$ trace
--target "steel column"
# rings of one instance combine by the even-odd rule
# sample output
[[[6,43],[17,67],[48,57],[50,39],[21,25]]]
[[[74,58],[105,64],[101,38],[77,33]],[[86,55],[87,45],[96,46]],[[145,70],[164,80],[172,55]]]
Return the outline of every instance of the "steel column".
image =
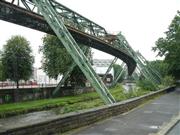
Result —
[[[75,62],[80,68],[86,77],[90,82],[95,89],[99,94],[106,104],[110,104],[115,103],[115,100],[108,90],[104,84],[95,72],[91,66],[91,65],[82,51],[67,29],[54,8],[49,0],[33,0],[36,5],[41,13],[42,13],[45,19],[51,27],[63,44],[67,50],[70,55],[71,55]]]
[[[137,66],[137,67],[141,72],[146,79],[151,81],[154,85],[159,84],[160,84],[160,79],[154,76],[154,74],[152,74],[152,71],[150,71],[145,63],[142,62],[144,62],[142,58],[141,56],[140,58],[140,54],[138,57],[138,54],[134,51],[125,38],[120,32],[117,36],[118,41],[119,39],[119,44],[125,48],[132,57],[134,57],[135,62],[136,60]]]
[[[78,65],[74,62],[72,62],[72,63],[69,67],[67,71],[64,73],[62,78],[58,84],[53,92],[53,96],[55,96],[60,89],[60,88],[64,83],[67,79],[69,75],[70,73],[71,75],[71,73],[75,67],[76,66]],[[83,45],[82,49],[84,53],[86,53],[88,49],[88,47],[84,46]]]
[[[104,81],[107,75],[111,70],[113,67],[113,66],[116,62],[118,58],[116,57],[115,57],[108,68],[106,72],[102,78],[103,82]]]
[[[122,63],[121,65],[122,69],[116,76],[114,79],[114,81],[113,81],[111,86],[115,86],[117,83],[119,79],[122,75],[125,70],[127,70],[126,66],[125,68],[125,63]]]

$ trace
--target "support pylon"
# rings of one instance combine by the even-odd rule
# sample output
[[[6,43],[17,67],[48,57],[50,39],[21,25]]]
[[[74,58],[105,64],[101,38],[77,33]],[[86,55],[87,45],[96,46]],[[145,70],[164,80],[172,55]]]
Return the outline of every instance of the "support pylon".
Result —
[[[53,92],[53,96],[55,96],[60,89],[61,87],[65,82],[73,70],[77,65],[74,61],[72,63],[67,70],[63,75],[62,79],[60,81]],[[88,50],[88,47],[84,46],[82,46],[82,49],[85,54]]]
[[[115,99],[114,98],[110,93],[104,84],[95,72],[92,67],[88,60],[68,30],[59,16],[57,12],[55,7],[53,7],[51,2],[49,1],[51,0],[33,0],[34,4],[35,3],[39,10],[42,14],[47,22],[55,33],[66,49],[67,51],[72,57],[76,64],[77,64],[91,84],[99,94],[106,104],[110,104],[115,103]]]
[[[118,58],[116,57],[115,57],[108,68],[106,72],[102,78],[103,82],[104,81],[106,77],[113,67],[113,66],[116,62]]]

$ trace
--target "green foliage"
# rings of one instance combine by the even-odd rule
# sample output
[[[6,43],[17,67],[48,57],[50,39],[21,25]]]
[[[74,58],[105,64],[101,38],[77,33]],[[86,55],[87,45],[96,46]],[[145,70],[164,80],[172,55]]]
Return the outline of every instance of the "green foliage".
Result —
[[[49,77],[57,79],[58,75],[60,74],[64,74],[67,70],[69,66],[72,62],[72,59],[70,55],[69,55],[64,47],[58,38],[54,36],[50,35],[47,35],[43,37],[43,46],[41,46],[40,50],[43,54],[43,63],[42,67],[45,72],[46,72]]]
[[[175,84],[175,81],[173,76],[169,75],[170,76],[165,76],[162,80],[162,85],[166,87],[167,86],[171,86]]]
[[[115,79],[122,70],[123,70],[121,66],[117,64],[115,64],[113,65],[114,73],[114,77]],[[121,76],[118,81],[118,82],[122,82],[125,76],[125,72],[123,72]]]
[[[43,65],[42,67],[49,77],[57,79],[58,75],[63,75],[68,69],[71,65],[73,61],[73,60],[70,55],[66,50],[58,38],[54,36],[50,35],[45,35],[47,36],[43,37],[43,46],[41,46],[40,50],[43,54]],[[73,86],[77,85],[80,86],[84,85],[84,83],[86,79],[84,75],[78,66],[76,66],[71,73],[68,78],[65,82],[65,86],[69,81]],[[91,51],[89,48],[85,53],[86,56],[89,56],[90,61],[92,57]]]
[[[29,43],[24,37],[20,36],[12,36],[3,47],[2,60],[2,65],[1,65],[3,69],[3,74],[6,79],[9,79],[17,82],[20,80],[27,80],[31,77],[33,69],[33,65],[34,59],[31,53],[32,53]]]
[[[157,89],[157,87],[150,81],[146,79],[141,79],[137,81],[137,86],[141,88],[140,89],[151,91],[153,91]]]
[[[0,81],[5,81],[6,80],[5,77],[3,69],[2,61],[0,61]]]
[[[180,77],[180,44],[180,13],[178,10],[177,14],[172,21],[169,27],[167,32],[166,33],[165,32],[166,36],[165,38],[159,38],[156,43],[156,46],[154,47],[153,48],[154,51],[157,51],[159,56],[165,56],[165,61],[168,65],[168,73],[178,78]]]
[[[86,78],[78,66],[76,66],[73,70],[72,72],[66,81],[66,82],[69,81],[70,81],[72,86],[80,86],[84,87],[85,86]]]
[[[0,51],[0,81],[4,81],[5,80],[3,68],[2,62],[1,58],[2,60],[2,51]]]
[[[99,106],[104,105],[104,103],[103,101],[96,92],[90,92],[92,93],[88,93],[75,96],[64,97],[52,99],[48,99],[33,101],[29,101],[25,102],[17,103],[6,104],[0,105],[0,117],[11,115],[16,115],[29,112],[30,111],[34,111],[47,110],[51,108],[58,108],[54,111],[58,111],[56,113],[62,114],[74,111],[91,108]],[[147,91],[141,90],[139,90],[135,92],[128,94],[130,93],[123,93],[123,89],[121,85],[118,85],[112,89],[110,89],[111,94],[115,97],[116,101],[120,101],[134,97],[139,96],[140,96],[147,93]]]
[[[154,61],[150,61],[149,63],[153,69],[154,69],[163,77],[165,77],[168,73],[168,64],[164,61],[160,60],[156,60]]]

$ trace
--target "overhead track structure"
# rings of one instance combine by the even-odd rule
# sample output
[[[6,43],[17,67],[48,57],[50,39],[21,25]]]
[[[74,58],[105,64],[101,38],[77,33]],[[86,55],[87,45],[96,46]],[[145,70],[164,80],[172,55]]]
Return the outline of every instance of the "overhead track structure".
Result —
[[[70,32],[71,34],[78,44],[83,44],[88,46],[94,48],[112,55],[120,59],[126,63],[128,67],[128,73],[129,75],[133,73],[133,72],[136,67],[136,63],[135,61],[128,52],[127,50],[122,50],[113,45],[109,40],[110,33],[109,35],[104,28],[90,20],[77,13],[73,11],[67,7],[53,0],[50,0],[54,7],[57,8],[59,17],[61,18],[66,27]],[[30,28],[50,34],[56,35],[47,23],[43,16],[40,14],[35,4],[30,0],[1,0],[0,3],[0,19],[9,22],[13,23]]]
[[[47,22],[55,33],[56,35],[62,43],[75,62],[79,67],[94,88],[106,104],[110,104],[115,103],[115,100],[104,84],[95,72],[92,67],[90,63],[86,57],[83,52],[80,48],[77,43],[72,36],[64,24],[62,20],[62,18],[60,18],[58,14],[58,10],[54,4],[49,0],[33,0],[34,4],[35,3],[39,10],[42,14]]]
[[[127,67],[124,62],[121,64],[122,70],[120,70],[116,75],[115,73],[114,79],[111,85],[111,87],[115,86],[118,82],[118,81],[122,76],[125,71],[126,73]]]
[[[70,55],[71,55],[75,62],[80,68],[86,77],[91,83],[92,85],[99,94],[106,104],[111,104],[115,102],[114,98],[109,92],[105,85],[99,78],[93,69],[83,52],[77,44],[83,44],[95,48],[113,55],[121,59],[126,63],[128,67],[128,72],[130,76],[136,67],[136,63],[127,50],[122,50],[113,45],[109,40],[109,35],[104,28],[86,18],[66,7],[58,3],[54,0],[12,0],[11,3],[4,1],[0,1],[0,19],[10,22],[38,30],[51,34],[55,34],[60,40]],[[16,5],[14,5],[16,1]]]
[[[117,42],[119,47],[123,48],[128,51],[131,56],[133,57],[137,64],[137,68],[142,75],[148,80],[152,82],[152,84],[156,85],[161,83],[161,75],[155,70],[157,69],[153,69],[153,68],[148,62],[140,53],[141,52],[135,52],[131,46],[130,46],[128,42],[125,38],[121,33],[120,33],[116,35],[116,40],[113,42]],[[119,46],[120,45],[122,46]]]
[[[113,66],[116,62],[118,59],[116,56],[112,61],[107,70],[102,78],[103,82],[104,81],[106,77],[113,67]]]
[[[74,61],[73,61],[65,73],[64,73],[62,78],[58,84],[53,92],[53,96],[56,96],[58,91],[59,91],[62,86],[62,84],[63,86],[65,82],[72,72],[73,70],[77,65]],[[81,48],[85,55],[89,50],[89,47],[85,46],[82,46]]]
[[[160,84],[162,77],[160,73],[152,66],[150,62],[148,62],[142,54],[138,51],[136,53],[139,58],[149,71],[149,73],[150,71],[152,75],[153,73],[153,75],[156,79],[156,81],[157,79]]]

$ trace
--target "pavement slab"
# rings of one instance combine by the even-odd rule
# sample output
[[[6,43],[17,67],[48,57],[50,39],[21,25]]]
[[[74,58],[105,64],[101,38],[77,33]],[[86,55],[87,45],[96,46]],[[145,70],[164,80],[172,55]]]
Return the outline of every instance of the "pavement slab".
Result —
[[[140,107],[139,107],[128,113],[113,117],[109,119],[102,122],[97,123],[90,126],[74,132],[72,135],[149,135],[155,133],[156,133],[162,128],[160,127],[164,125],[171,121],[172,118],[176,116],[180,113],[180,88],[176,88],[176,90],[167,94],[161,96],[147,103]]]
[[[176,88],[176,90],[167,94],[161,96],[127,113],[113,117],[109,119],[99,122],[89,126],[90,127],[79,129],[72,132],[74,133],[68,133],[68,135],[72,134],[73,135],[148,135],[153,133],[157,133],[160,130],[161,126],[169,122],[173,117],[177,116],[180,111],[180,88]],[[22,127],[27,125],[31,125],[49,120],[55,119],[60,116],[59,115],[57,110],[51,110],[47,111],[43,111],[25,114],[8,118],[0,119],[0,132],[1,132],[19,127]]]

